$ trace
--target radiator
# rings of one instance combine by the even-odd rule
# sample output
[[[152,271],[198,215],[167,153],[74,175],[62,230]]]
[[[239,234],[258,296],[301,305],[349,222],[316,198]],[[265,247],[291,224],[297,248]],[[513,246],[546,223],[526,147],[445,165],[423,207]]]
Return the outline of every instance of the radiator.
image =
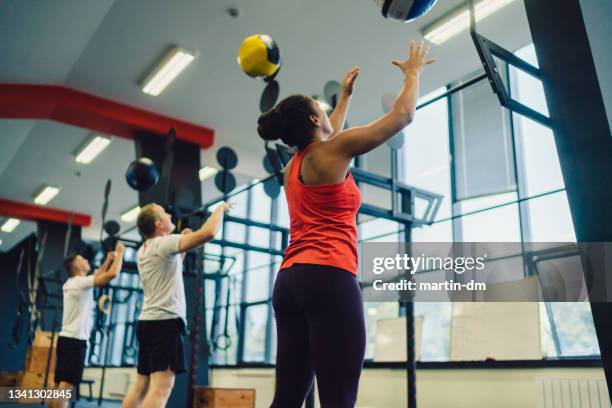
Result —
[[[611,406],[607,386],[605,379],[597,378],[561,378],[539,377],[535,379],[539,403],[538,408],[610,408]]]

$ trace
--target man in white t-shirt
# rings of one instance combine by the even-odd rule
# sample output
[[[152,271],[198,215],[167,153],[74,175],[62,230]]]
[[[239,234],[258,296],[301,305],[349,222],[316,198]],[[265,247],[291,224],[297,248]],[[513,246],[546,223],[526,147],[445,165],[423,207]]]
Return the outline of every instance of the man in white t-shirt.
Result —
[[[114,252],[109,253],[101,266],[93,274],[88,276],[91,269],[88,261],[80,255],[72,255],[64,261],[64,268],[69,277],[63,286],[63,305],[62,326],[58,338],[56,354],[57,358],[54,378],[58,388],[64,390],[71,390],[71,394],[82,380],[87,346],[87,341],[90,336],[93,324],[93,287],[106,286],[121,270],[125,245],[118,243]],[[59,399],[51,402],[49,407],[67,407],[68,399]]]
[[[170,215],[158,204],[148,204],[141,209],[137,218],[138,227],[145,240],[137,254],[137,269],[142,282],[144,299],[136,330],[139,347],[137,380],[124,399],[122,407],[127,408],[142,406],[148,408],[164,407],[173,389],[175,374],[185,372],[185,361],[183,349],[183,340],[186,324],[186,306],[183,279],[183,259],[182,254],[213,239],[221,227],[224,213],[231,208],[228,204],[224,203],[217,208],[203,225],[196,232],[186,229],[180,234],[172,234],[175,228]]]

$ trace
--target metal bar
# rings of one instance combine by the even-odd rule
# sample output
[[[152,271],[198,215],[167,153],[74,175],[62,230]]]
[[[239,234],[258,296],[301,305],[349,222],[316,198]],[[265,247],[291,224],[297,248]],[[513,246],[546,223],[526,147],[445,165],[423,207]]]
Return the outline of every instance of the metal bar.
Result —
[[[469,80],[454,87],[450,88],[444,93],[437,96],[417,106],[416,111],[438,101],[439,100],[445,98],[466,88],[486,78],[487,78],[487,74],[483,73]]]
[[[266,253],[273,255],[284,256],[284,251],[277,250],[270,248],[255,246],[249,244],[245,244],[224,240],[218,240],[216,239],[210,242],[216,244],[222,246],[234,248],[241,249],[245,251],[252,251]]]
[[[245,305],[247,293],[249,261],[248,252],[244,257],[242,274],[243,278],[243,282],[241,286],[240,301],[241,303],[239,309],[236,313],[239,313],[239,327],[237,328],[238,340],[236,357],[238,363],[244,362],[245,335],[246,313],[246,305]],[[247,218],[252,216],[252,204],[253,197],[252,192],[250,189],[247,194]],[[245,242],[250,242],[250,228],[246,227]]]
[[[265,223],[256,221],[246,218],[236,217],[228,214],[224,216],[224,220],[228,222],[240,224],[248,226],[266,229],[277,232],[285,232],[289,230],[284,227],[278,225]]]
[[[273,330],[273,323],[274,318],[273,311],[273,306],[271,300],[268,303],[266,326],[265,349],[265,354],[264,361],[271,361],[272,343],[271,339]],[[268,286],[269,294],[273,294],[274,279],[276,267],[274,262],[270,262],[268,273]],[[271,222],[278,222],[278,198],[273,198],[271,202],[270,217]],[[278,244],[277,235],[270,233],[269,240],[269,248],[276,248]]]
[[[496,205],[489,207],[477,210],[467,212],[462,214],[458,214],[450,217],[440,219],[433,222],[433,223],[437,223],[452,220],[463,217],[502,207],[519,203],[533,199],[542,197],[558,193],[567,190],[564,188],[561,188],[534,195],[529,197],[521,198]]]
[[[184,215],[185,218],[202,212],[207,210],[211,206],[223,200],[227,200],[233,197],[250,189],[259,184],[261,184],[268,180],[277,177],[274,175],[270,175],[270,176],[255,182],[248,183],[248,184],[221,197],[214,199],[210,200],[206,203],[199,207]]]
[[[562,352],[561,349],[560,341],[552,309],[550,302],[545,302],[546,313],[550,323],[551,333],[557,356],[560,356]]]

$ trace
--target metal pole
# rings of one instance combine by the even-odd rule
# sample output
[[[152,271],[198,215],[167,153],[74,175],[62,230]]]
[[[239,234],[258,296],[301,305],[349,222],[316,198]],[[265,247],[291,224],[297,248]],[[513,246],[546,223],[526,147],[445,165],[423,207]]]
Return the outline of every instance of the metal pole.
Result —
[[[197,380],[197,373],[199,345],[202,328],[202,321],[204,321],[204,330],[206,330],[205,319],[205,312],[202,319],[202,310],[204,307],[202,303],[204,299],[204,286],[203,279],[204,275],[203,270],[204,266],[204,247],[200,247],[196,252],[195,267],[196,274],[195,293],[195,299],[196,309],[194,313],[192,331],[190,332],[191,350],[191,363],[189,368],[188,393],[188,407],[193,406],[194,390]],[[208,360],[208,346],[206,341],[204,348],[205,348],[206,365]],[[204,385],[208,385],[207,373],[204,381]]]
[[[57,318],[59,311],[59,306],[61,299],[58,297],[56,300],[56,304],[54,317],[52,322],[51,341],[47,359],[46,367],[45,372],[44,387],[47,388],[49,384],[48,383],[51,358],[52,360],[53,347],[56,335],[57,323]],[[46,300],[46,295],[45,298]]]
[[[412,301],[405,304],[406,314],[407,363],[407,408],[417,408],[416,389],[416,357],[415,348],[416,344],[415,340],[414,315],[414,304]]]
[[[105,382],[106,370],[108,362],[108,356],[110,348],[111,338],[111,332],[113,321],[113,317],[115,313],[115,309],[113,306],[116,299],[115,295],[115,291],[113,289],[111,300],[111,309],[108,319],[109,319],[106,334],[106,344],[104,356],[104,360],[102,368],[101,380],[99,393],[98,400],[98,406],[102,405],[103,395],[103,391]]]

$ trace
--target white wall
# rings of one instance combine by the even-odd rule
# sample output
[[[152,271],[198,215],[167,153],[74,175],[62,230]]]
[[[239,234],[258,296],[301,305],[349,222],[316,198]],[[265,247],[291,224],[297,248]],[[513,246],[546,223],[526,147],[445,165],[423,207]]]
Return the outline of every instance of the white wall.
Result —
[[[105,375],[105,380],[103,396],[104,400],[121,400],[131,385],[136,379],[137,372],[135,368],[107,368]],[[94,399],[97,399],[100,389],[102,372],[102,368],[85,368],[83,376],[84,379],[90,379],[94,380],[92,388]],[[90,395],[88,385],[80,385],[81,398],[86,398]]]
[[[535,380],[540,377],[595,379],[604,379],[603,369],[599,368],[543,368],[541,369],[422,369],[417,371],[417,395],[419,408],[534,408],[538,407],[538,391]],[[406,406],[406,378],[404,370],[394,369],[364,369],[361,377],[357,408],[396,408]],[[274,395],[274,369],[228,369],[215,369],[211,371],[211,385],[217,387],[240,388],[256,388],[256,408],[268,407]],[[127,389],[136,376],[136,369],[115,368],[107,369],[104,395],[104,399],[119,400],[123,389]],[[90,378],[95,380],[93,388],[95,399],[99,392],[101,369],[92,368],[85,370],[84,378]],[[81,397],[87,397],[87,386],[81,386]]]
[[[461,408],[517,408],[526,408],[537,407],[538,396],[535,379],[540,377],[604,379],[602,368],[564,368],[562,369],[426,369],[417,371],[417,395],[419,408],[442,408],[446,407]],[[384,369],[365,369],[362,374],[357,406],[363,408],[395,408],[406,406],[406,379],[404,370]],[[256,407],[268,407],[273,397],[274,383],[274,369],[214,369],[211,375],[211,385],[221,387],[256,388]]]

